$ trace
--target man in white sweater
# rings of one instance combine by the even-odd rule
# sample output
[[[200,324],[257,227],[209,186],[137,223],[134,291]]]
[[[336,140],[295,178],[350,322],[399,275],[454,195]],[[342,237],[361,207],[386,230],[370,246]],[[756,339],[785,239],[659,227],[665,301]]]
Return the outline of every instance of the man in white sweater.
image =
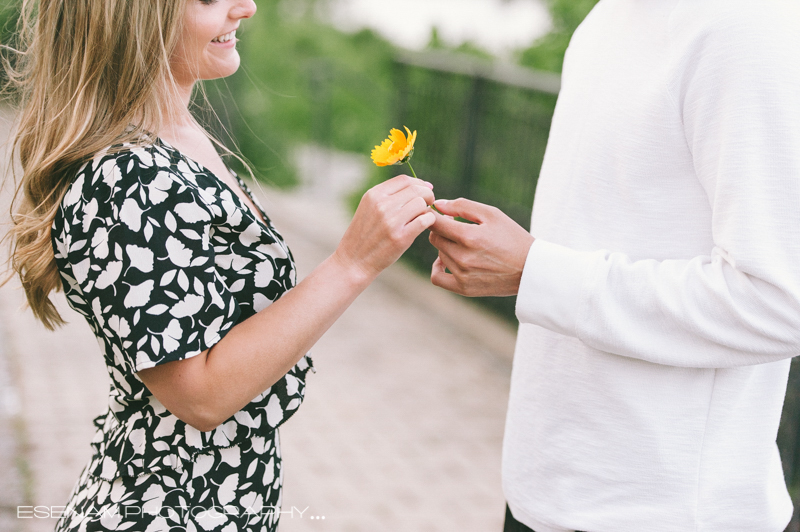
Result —
[[[573,36],[565,61],[562,86],[536,194],[530,234],[494,208],[461,199],[435,203],[442,213],[480,222],[471,226],[440,216],[430,240],[441,251],[432,273],[433,284],[467,295],[518,295],[517,314],[520,322],[504,444],[503,486],[514,521],[537,532],[781,532],[793,514],[775,441],[792,357],[800,353],[800,0],[602,0]]]

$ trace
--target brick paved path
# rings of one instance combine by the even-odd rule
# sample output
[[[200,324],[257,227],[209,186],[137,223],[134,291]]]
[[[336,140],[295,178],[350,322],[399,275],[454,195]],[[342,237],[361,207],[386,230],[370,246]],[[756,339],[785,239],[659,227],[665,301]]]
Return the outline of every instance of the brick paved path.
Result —
[[[309,376],[306,403],[282,430],[285,492],[280,532],[499,532],[504,508],[499,475],[501,444],[514,331],[462,301],[431,286],[426,279],[398,265],[385,272],[355,303],[312,350],[318,373]],[[108,382],[97,344],[82,318],[67,308],[62,295],[58,302],[71,324],[55,333],[48,332],[20,308],[23,299],[20,289],[9,285],[0,289],[0,349],[0,386],[4,386],[3,374],[12,378],[19,401],[19,413],[0,413],[0,530],[27,532],[53,530],[51,519],[17,519],[11,514],[19,504],[61,506],[89,455],[92,432],[91,419],[104,409]],[[332,251],[348,220],[340,207],[312,196],[264,190],[261,195],[268,212],[285,236],[304,275]],[[0,208],[7,213],[7,192]],[[18,431],[14,420],[22,420]]]

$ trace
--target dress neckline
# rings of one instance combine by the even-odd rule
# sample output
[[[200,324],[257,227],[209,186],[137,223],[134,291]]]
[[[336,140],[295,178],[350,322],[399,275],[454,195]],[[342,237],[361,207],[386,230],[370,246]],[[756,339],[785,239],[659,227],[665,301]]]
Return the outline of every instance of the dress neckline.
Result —
[[[238,184],[240,188],[252,202],[258,212],[258,216],[239,196],[229,185],[214,172],[201,163],[190,157],[160,137],[156,136],[156,143],[169,150],[175,153],[187,162],[196,165],[203,172],[213,177],[226,189],[231,192],[235,202],[257,222],[265,228],[270,229],[268,221],[269,219],[250,190],[240,177],[227,165],[223,163],[225,167]]]

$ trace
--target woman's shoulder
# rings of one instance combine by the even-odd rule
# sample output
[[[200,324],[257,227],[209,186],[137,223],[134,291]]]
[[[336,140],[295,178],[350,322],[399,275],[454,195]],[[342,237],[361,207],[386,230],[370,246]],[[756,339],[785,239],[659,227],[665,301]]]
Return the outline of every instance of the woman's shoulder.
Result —
[[[80,166],[72,180],[70,188],[73,194],[92,192],[96,189],[100,191],[113,193],[121,189],[126,184],[132,185],[138,184],[147,186],[157,179],[160,173],[175,179],[185,178],[178,162],[168,148],[156,140],[155,142],[134,144],[128,143],[111,146],[99,152]]]
[[[66,220],[81,221],[87,217],[94,217],[101,213],[116,219],[122,212],[148,210],[154,207],[167,208],[170,202],[194,202],[202,205],[208,202],[204,192],[197,182],[198,168],[194,168],[173,149],[157,139],[151,143],[123,144],[112,146],[98,153],[79,167],[61,202],[62,217]]]

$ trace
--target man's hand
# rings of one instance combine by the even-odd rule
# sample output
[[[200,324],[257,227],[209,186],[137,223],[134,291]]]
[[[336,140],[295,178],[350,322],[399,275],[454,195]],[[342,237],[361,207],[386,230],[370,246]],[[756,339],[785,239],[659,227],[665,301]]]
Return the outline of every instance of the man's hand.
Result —
[[[464,199],[457,199],[452,201],[438,200],[434,205],[442,215],[437,214],[435,223],[431,228],[430,241],[439,251],[439,256],[433,265],[431,279],[433,284],[459,294],[473,297],[482,296],[509,296],[517,294],[527,255],[534,238],[524,229],[497,208]],[[470,224],[456,221],[452,217],[460,217],[476,223]]]

